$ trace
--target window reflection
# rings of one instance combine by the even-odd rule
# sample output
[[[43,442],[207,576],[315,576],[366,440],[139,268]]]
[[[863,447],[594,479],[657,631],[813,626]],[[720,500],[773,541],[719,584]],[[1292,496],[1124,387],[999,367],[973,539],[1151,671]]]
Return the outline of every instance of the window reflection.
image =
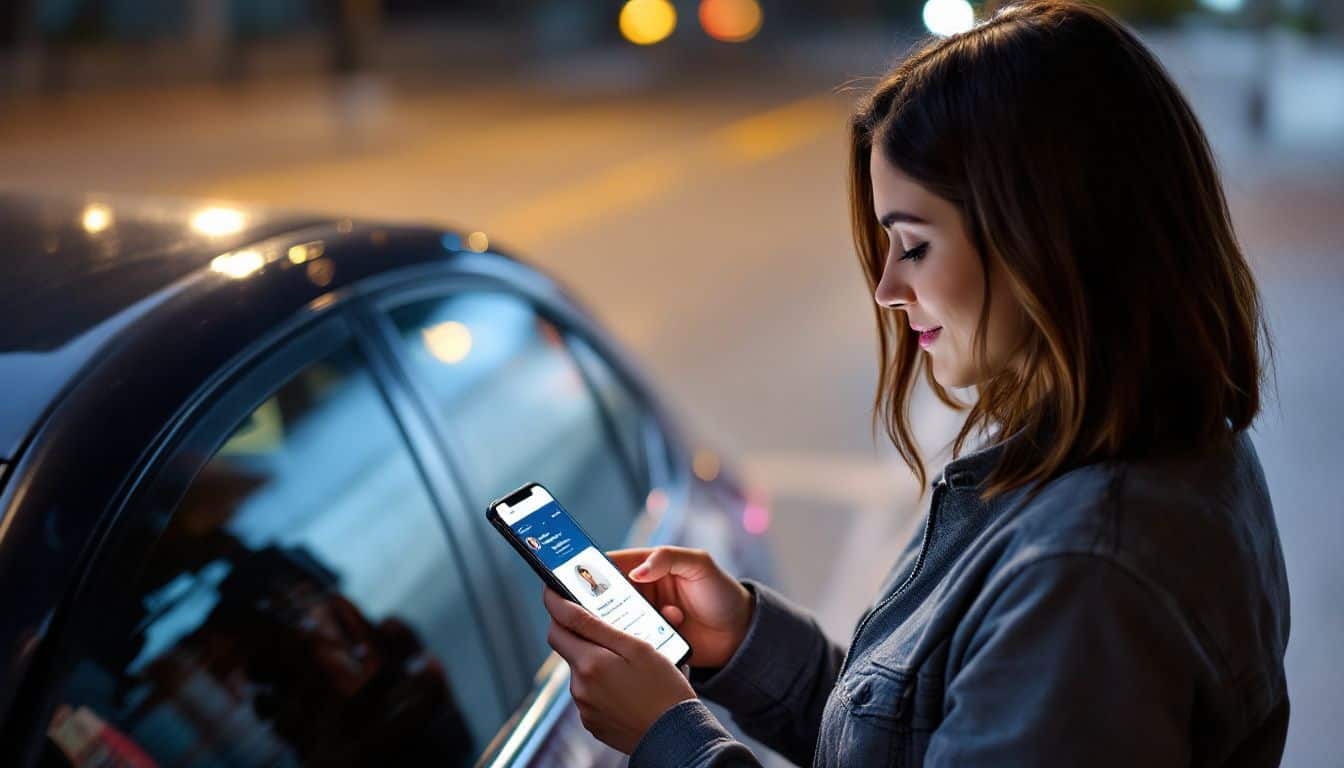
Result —
[[[49,753],[76,765],[469,765],[504,719],[486,652],[435,509],[369,375],[351,351],[305,369],[249,415],[193,482],[147,561],[133,599],[117,614],[104,642],[77,665],[49,733]]]
[[[602,549],[621,546],[647,489],[637,487],[630,463],[622,454],[615,424],[603,410],[557,328],[535,312],[529,303],[510,294],[479,292],[420,302],[398,308],[389,313],[400,335],[403,352],[417,381],[428,391],[444,425],[457,440],[472,487],[486,498],[476,499],[481,510],[492,499],[531,481],[540,482],[556,495]],[[510,588],[521,597],[528,627],[524,639],[530,655],[525,662],[535,669],[550,650],[544,641],[549,620],[540,601],[536,577],[520,559],[510,554],[503,557]],[[470,354],[445,356],[447,342],[463,334],[448,329],[469,328]]]

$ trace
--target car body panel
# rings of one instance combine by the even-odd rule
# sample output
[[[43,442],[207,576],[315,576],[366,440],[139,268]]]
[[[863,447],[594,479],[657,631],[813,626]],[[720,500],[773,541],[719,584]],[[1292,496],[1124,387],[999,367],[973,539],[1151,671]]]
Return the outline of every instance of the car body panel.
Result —
[[[98,352],[149,306],[163,300],[166,289],[207,266],[216,256],[283,233],[331,222],[315,216],[270,214],[255,210],[152,200],[100,202],[93,198],[29,197],[0,193],[0,263],[4,264],[6,277],[0,292],[0,306],[6,307],[6,322],[0,326],[0,390],[8,394],[0,404],[0,459],[13,459],[47,406]],[[214,222],[213,236],[201,232],[201,213],[234,219]],[[91,211],[100,214],[99,228],[86,225]],[[234,231],[222,232],[221,224],[237,224]]]

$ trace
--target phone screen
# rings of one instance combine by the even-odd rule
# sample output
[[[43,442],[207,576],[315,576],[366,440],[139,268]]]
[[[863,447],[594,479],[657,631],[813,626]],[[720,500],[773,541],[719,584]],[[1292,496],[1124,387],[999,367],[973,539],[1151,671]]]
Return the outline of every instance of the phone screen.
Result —
[[[513,503],[498,502],[494,508],[500,519],[520,544],[532,552],[540,561],[569,591],[581,605],[608,623],[649,643],[675,664],[680,663],[690,650],[688,644],[587,537],[573,519],[545,489],[538,485],[532,485],[530,495],[520,499],[509,497]]]

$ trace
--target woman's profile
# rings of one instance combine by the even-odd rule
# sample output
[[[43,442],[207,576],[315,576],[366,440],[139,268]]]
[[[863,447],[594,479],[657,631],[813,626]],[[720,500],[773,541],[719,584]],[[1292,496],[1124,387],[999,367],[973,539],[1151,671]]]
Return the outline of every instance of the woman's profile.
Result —
[[[689,681],[651,649],[546,591],[551,646],[570,663],[572,691],[586,728],[630,757],[630,766],[753,766],[761,764],[700,699],[722,704],[744,732],[801,766],[951,765],[1277,765],[1285,742],[1289,709],[1283,664],[1290,623],[1286,574],[1273,511],[1249,429],[1260,410],[1269,349],[1256,285],[1236,238],[1206,135],[1176,85],[1134,34],[1104,10],[1065,0],[1031,0],[1007,6],[971,30],[921,46],[869,89],[850,122],[848,191],[854,243],[875,310],[879,369],[874,418],[928,491],[927,515],[845,646],[829,640],[809,614],[766,585],[730,577],[705,551],[670,547],[626,549],[608,555],[694,648]],[[911,430],[910,397],[922,379],[940,399],[967,412],[949,463],[931,472]]]

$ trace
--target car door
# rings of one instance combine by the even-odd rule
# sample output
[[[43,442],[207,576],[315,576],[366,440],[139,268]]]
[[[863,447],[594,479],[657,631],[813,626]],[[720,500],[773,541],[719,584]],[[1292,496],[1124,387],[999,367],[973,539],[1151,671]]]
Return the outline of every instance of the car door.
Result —
[[[338,315],[292,337],[225,383],[201,395],[206,401],[135,489],[90,574],[90,587],[75,607],[52,682],[45,757],[57,764],[89,765],[113,757],[129,765],[473,765],[497,734],[510,709],[490,647],[499,639],[486,633],[462,545],[448,519],[441,487],[431,484],[389,399],[390,392],[346,318]]]
[[[483,513],[488,502],[527,482],[538,481],[559,497],[601,547],[608,549],[646,540],[652,530],[647,502],[651,494],[665,501],[671,476],[666,441],[648,407],[565,317],[562,309],[501,282],[466,280],[389,292],[375,300],[377,319],[429,418],[433,420],[476,512],[473,522],[483,530],[500,578],[494,595],[481,599],[509,613],[520,629],[508,662],[535,674],[541,686],[520,688],[510,700],[523,712],[536,709],[536,696],[547,694],[554,663],[544,639],[549,619],[541,605],[539,581],[527,566],[484,524]],[[549,713],[560,724],[567,745],[563,765],[600,764],[613,755],[595,743],[568,714]]]

